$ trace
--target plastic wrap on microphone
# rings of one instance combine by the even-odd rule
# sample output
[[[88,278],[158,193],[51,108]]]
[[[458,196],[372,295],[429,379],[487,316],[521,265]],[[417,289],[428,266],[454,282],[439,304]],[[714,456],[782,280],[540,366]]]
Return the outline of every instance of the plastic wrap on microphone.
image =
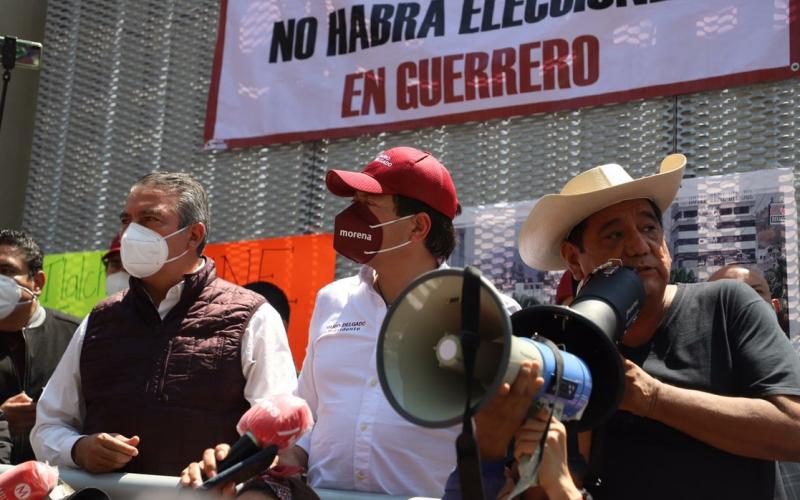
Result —
[[[314,422],[311,410],[303,399],[291,395],[285,394],[270,397],[260,401],[252,407],[242,416],[237,425],[238,432],[242,435],[248,432],[252,434],[261,446],[275,445],[280,449],[288,448],[313,427]]]
[[[57,485],[59,473],[57,468],[41,462],[33,461],[27,461],[14,467],[0,476],[0,499],[38,499],[45,498]]]

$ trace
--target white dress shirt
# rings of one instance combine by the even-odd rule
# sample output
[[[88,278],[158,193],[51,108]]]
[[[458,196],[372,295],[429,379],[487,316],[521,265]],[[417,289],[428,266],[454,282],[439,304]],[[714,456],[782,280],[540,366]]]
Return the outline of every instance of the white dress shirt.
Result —
[[[78,467],[72,460],[71,451],[76,441],[81,438],[86,409],[82,393],[80,373],[80,357],[88,319],[88,315],[78,327],[54,372],[47,384],[37,406],[36,424],[31,432],[31,443],[37,459],[57,466]],[[263,303],[254,313],[241,339],[241,351],[242,369],[246,382],[243,395],[251,405],[263,398],[276,394],[293,392],[297,388],[296,372],[283,323],[277,311],[267,303]],[[179,301],[184,285],[182,281],[169,289],[164,299],[157,308],[162,320]]]
[[[408,422],[393,409],[383,393],[378,378],[376,363],[377,340],[387,309],[382,297],[373,289],[374,269],[363,265],[358,275],[337,281],[319,291],[311,322],[307,352],[298,382],[298,395],[307,401],[314,414],[316,423],[312,431],[296,443],[309,453],[308,481],[312,487],[365,491],[397,495],[421,495],[441,497],[447,477],[456,465],[455,442],[462,426],[435,429],[420,427]],[[520,309],[519,304],[505,296],[504,304],[509,313]]]

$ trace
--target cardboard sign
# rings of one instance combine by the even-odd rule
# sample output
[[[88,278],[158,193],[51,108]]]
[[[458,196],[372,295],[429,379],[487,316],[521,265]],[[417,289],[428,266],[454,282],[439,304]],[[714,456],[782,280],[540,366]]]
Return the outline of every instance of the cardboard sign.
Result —
[[[278,286],[287,296],[291,311],[288,333],[289,342],[297,369],[302,366],[308,335],[308,328],[317,292],[321,287],[333,281],[335,273],[335,255],[330,234],[322,234],[247,241],[208,244],[204,255],[215,260],[218,276],[231,282],[241,285],[256,281],[266,281]],[[100,258],[106,251],[93,251],[47,255],[44,260],[44,270],[46,274],[46,283],[40,298],[42,305],[82,318],[89,313],[96,303],[105,298],[105,270]]]
[[[218,276],[231,282],[241,285],[257,281],[269,282],[281,288],[288,298],[291,312],[288,334],[290,345],[297,370],[301,368],[305,353],[308,336],[308,329],[317,293],[320,288],[333,281],[335,273],[335,254],[331,234],[324,234],[209,244],[205,250],[205,255],[215,260]]]
[[[105,251],[92,251],[85,252],[45,255],[43,267],[46,277],[46,281],[40,299],[41,305],[81,318],[88,314],[96,303],[105,297],[105,271],[101,258]]]

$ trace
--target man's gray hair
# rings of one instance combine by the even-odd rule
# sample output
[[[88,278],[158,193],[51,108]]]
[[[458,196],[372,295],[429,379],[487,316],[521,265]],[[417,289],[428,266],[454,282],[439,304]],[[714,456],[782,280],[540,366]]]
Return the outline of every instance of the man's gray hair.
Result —
[[[143,176],[134,183],[131,190],[141,186],[153,187],[168,192],[178,193],[178,199],[176,210],[180,220],[180,229],[195,223],[203,223],[206,229],[206,235],[203,242],[197,248],[198,255],[201,255],[207,241],[210,228],[210,213],[207,193],[200,183],[189,174],[185,173],[159,172],[153,172]]]

